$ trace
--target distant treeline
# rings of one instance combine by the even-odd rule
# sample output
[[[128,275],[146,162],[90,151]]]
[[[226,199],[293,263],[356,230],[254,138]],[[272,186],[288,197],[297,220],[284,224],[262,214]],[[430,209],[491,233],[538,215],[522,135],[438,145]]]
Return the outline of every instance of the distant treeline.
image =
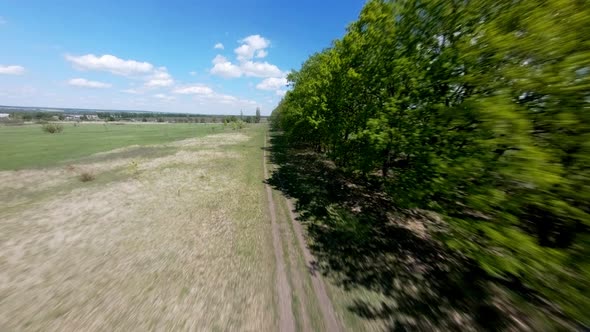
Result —
[[[131,112],[78,112],[28,111],[7,112],[7,110],[2,111],[8,113],[10,117],[0,119],[0,121],[15,123],[25,122],[70,121],[119,121],[142,122],[160,122],[183,123],[220,123],[235,122],[239,120],[249,123],[257,123],[262,121],[266,121],[266,117],[260,116],[258,112],[256,116],[232,115],[208,115],[194,114],[172,113],[159,113],[143,112],[139,113]]]
[[[330,47],[311,56],[298,71],[288,76],[292,88],[271,115],[275,128],[282,130],[292,144],[312,148],[332,159],[338,167],[352,175],[380,182],[381,188],[401,207],[431,209],[444,216],[450,227],[444,238],[449,247],[472,259],[491,276],[522,286],[558,305],[567,315],[590,325],[590,42],[590,7],[587,1],[532,0],[466,1],[432,0],[375,0],[366,2],[358,20],[350,25],[345,36]]]

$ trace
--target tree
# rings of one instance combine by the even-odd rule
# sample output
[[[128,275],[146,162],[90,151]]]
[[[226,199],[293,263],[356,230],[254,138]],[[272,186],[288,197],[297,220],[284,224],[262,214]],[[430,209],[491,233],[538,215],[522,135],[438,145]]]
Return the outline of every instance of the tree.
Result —
[[[522,283],[562,306],[567,313],[588,322],[583,313],[590,311],[589,288],[580,281],[590,277],[590,202],[590,125],[588,87],[590,83],[590,49],[581,46],[590,34],[590,8],[581,1],[548,0],[543,2],[525,1],[370,0],[366,3],[357,21],[350,25],[345,36],[330,47],[309,57],[302,67],[287,77],[292,87],[270,116],[274,127],[282,129],[290,142],[308,146],[330,158],[345,171],[370,177],[379,172],[382,187],[400,207],[417,207],[435,210],[447,217],[453,235],[446,238],[448,246],[470,257],[492,276],[507,279],[518,278]],[[550,280],[567,280],[566,286],[556,289]]]
[[[260,123],[261,117],[260,113],[260,109],[258,106],[256,109],[255,121],[253,122],[258,123]]]

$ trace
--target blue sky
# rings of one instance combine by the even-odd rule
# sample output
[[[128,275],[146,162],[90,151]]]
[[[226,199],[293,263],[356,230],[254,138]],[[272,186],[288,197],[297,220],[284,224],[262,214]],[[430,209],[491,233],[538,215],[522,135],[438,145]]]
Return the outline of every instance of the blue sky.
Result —
[[[309,55],[329,46],[331,41],[342,36],[347,25],[356,19],[364,3],[360,0],[284,1],[225,1],[39,1],[15,0],[0,2],[0,105],[95,108],[222,114],[253,114],[258,106],[264,114],[269,114],[284,94],[285,75],[292,69],[298,69]]]

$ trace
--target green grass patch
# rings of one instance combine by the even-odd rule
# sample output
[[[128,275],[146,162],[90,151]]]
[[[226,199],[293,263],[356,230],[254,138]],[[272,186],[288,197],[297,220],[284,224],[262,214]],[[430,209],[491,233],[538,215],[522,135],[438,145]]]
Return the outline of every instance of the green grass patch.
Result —
[[[160,144],[193,137],[199,137],[214,133],[219,133],[225,130],[223,126],[218,124],[127,124],[123,125],[97,124],[84,124],[76,126],[72,124],[65,124],[63,132],[54,135],[44,132],[40,125],[10,126],[0,126],[0,170],[7,170],[53,166],[61,162],[81,158],[97,153],[132,145],[141,145]]]

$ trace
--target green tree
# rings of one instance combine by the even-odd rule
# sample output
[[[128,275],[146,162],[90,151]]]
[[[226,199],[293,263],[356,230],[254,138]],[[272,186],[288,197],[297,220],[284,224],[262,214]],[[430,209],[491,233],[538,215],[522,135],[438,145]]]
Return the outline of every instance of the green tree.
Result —
[[[589,249],[590,203],[590,94],[590,50],[586,41],[590,33],[590,7],[585,2],[564,0],[524,1],[371,0],[367,2],[356,21],[350,25],[345,36],[330,47],[311,56],[300,69],[287,76],[292,87],[271,115],[273,128],[283,130],[290,143],[305,145],[325,154],[345,170],[368,177],[379,171],[383,187],[400,206],[433,209],[445,215],[453,234],[445,239],[449,246],[472,258],[489,274],[504,279],[516,279],[560,305],[570,314],[587,322],[584,312],[590,311],[589,288],[582,281],[590,276]],[[555,280],[567,280],[559,290],[554,287]]]

